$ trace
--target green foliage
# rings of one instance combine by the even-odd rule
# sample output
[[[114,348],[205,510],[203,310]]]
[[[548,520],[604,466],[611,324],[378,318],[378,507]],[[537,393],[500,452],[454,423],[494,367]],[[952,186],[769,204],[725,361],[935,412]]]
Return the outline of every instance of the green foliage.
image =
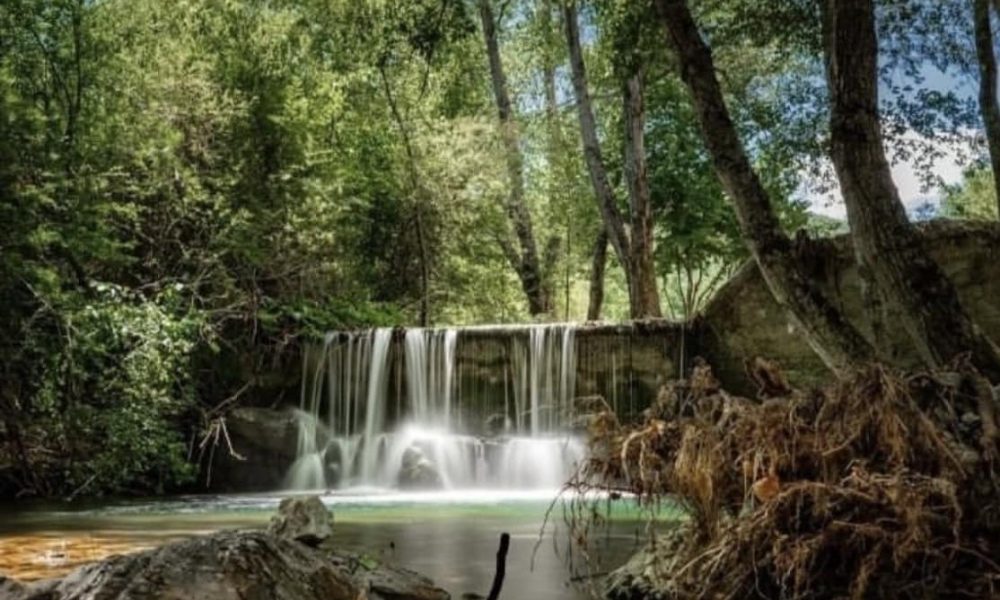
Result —
[[[959,219],[970,219],[995,221],[997,217],[997,205],[996,190],[993,179],[992,172],[987,168],[979,168],[975,167],[966,171],[962,182],[955,185],[945,187],[941,208],[941,216]]]
[[[811,236],[821,238],[834,236],[849,233],[849,227],[846,221],[818,214],[810,214],[804,228]]]
[[[187,446],[178,424],[195,406],[192,355],[207,325],[196,315],[179,315],[174,311],[177,300],[172,290],[147,301],[118,286],[98,283],[87,298],[74,298],[64,305],[50,304],[52,323],[59,336],[32,335],[25,350],[44,356],[36,372],[36,391],[22,408],[32,419],[21,435],[35,439],[53,455],[34,464],[37,482],[47,490],[65,493],[84,488],[90,493],[145,490],[159,492],[190,480],[194,472],[186,460]]]
[[[276,336],[282,333],[289,333],[296,336],[316,338],[322,337],[326,332],[353,328],[361,324],[373,327],[383,327],[392,326],[402,321],[402,315],[395,306],[370,303],[363,304],[336,299],[321,304],[307,301],[283,302],[267,299],[257,314],[261,326],[268,335]]]
[[[332,329],[415,323],[424,299],[433,325],[527,320],[521,285],[497,243],[510,226],[504,208],[508,182],[475,4],[459,0],[174,0],[7,0],[0,4],[0,410],[3,421],[0,479],[27,493],[114,492],[174,489],[190,479],[185,447],[222,401],[270,402],[282,392],[261,385],[290,361],[298,340]],[[668,315],[695,314],[746,253],[732,212],[706,155],[691,107],[648,2],[581,1],[585,51],[604,159],[624,207],[622,75],[632,61],[643,61],[646,78],[646,149],[655,215],[656,264]],[[602,225],[582,155],[558,0],[515,0],[494,6],[525,162],[526,196],[556,305],[550,319],[581,319],[586,315],[592,246]],[[825,113],[814,2],[692,1],[711,41],[732,112],[751,156],[788,230],[808,225],[803,205],[793,200],[802,174],[816,168],[824,146]],[[925,10],[921,44],[909,43],[904,12],[892,1],[883,9],[890,58],[908,70],[961,23],[962,10]],[[926,93],[894,111],[921,131],[951,127],[969,112],[950,95]],[[946,213],[988,216],[994,210],[988,178],[978,172],[948,194]],[[609,252],[604,317],[621,319],[629,312],[623,272]],[[969,68],[968,47],[949,43],[939,66]]]
[[[380,202],[398,214],[397,185],[381,169],[396,157],[376,151],[389,129],[372,127],[372,112],[355,112],[355,105],[371,108],[371,72],[322,53],[307,7],[199,0],[166,4],[154,1],[85,3],[74,0],[17,0],[0,6],[0,262],[0,408],[5,436],[0,451],[0,472],[23,494],[101,493],[174,489],[192,478],[186,447],[203,419],[199,415],[258,377],[293,340],[332,328],[404,322],[394,296],[375,289],[368,249],[354,227],[359,221],[385,223],[368,211]],[[369,241],[385,249],[406,224]],[[385,280],[384,290],[406,289]]]

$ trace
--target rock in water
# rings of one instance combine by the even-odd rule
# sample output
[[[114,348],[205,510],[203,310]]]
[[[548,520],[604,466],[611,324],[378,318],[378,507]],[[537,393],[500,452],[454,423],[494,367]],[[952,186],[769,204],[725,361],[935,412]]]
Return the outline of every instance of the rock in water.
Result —
[[[227,600],[449,600],[448,593],[420,574],[363,557],[343,554],[324,548],[314,548],[300,542],[317,543],[331,536],[332,516],[319,499],[314,496],[284,499],[268,531],[224,531],[133,554],[114,556],[79,569],[61,578],[26,585],[0,576],[0,600],[181,600],[198,599]]]
[[[305,497],[293,497],[282,499],[278,509],[278,514],[273,517],[267,531],[278,537],[300,542],[310,546],[316,546],[332,536],[333,517],[331,512],[327,509],[318,496],[309,496]]]
[[[443,487],[443,481],[436,467],[424,454],[421,449],[415,446],[411,446],[405,450],[402,459],[401,469],[399,473],[397,484],[400,489],[438,489]]]
[[[11,598],[18,600],[173,600],[204,598],[216,600],[355,600],[365,597],[361,582],[345,570],[336,565],[323,553],[286,539],[281,539],[264,532],[221,532],[130,555],[114,557],[82,568],[61,579],[39,582],[15,591]]]
[[[210,481],[210,490],[214,492],[238,492],[275,490],[282,486],[289,467],[297,458],[299,423],[292,412],[253,407],[240,407],[230,412],[226,418],[226,427],[234,448],[241,458],[234,457],[228,451],[218,451],[214,453]]]
[[[0,574],[0,598],[13,598],[20,594],[23,594],[25,589],[23,585]]]
[[[408,570],[357,557],[326,552],[261,531],[226,531],[171,544],[155,549],[123,556],[115,556],[81,568],[61,578],[24,585],[0,576],[0,600],[372,600],[448,600],[450,595],[425,577]]]
[[[648,545],[637,552],[623,565],[609,574],[605,581],[604,600],[667,600],[668,595],[660,591],[664,588],[662,583],[668,574],[683,566],[677,564],[678,558],[683,556],[681,549],[686,540],[692,534],[683,527],[676,527],[658,536],[655,544]]]
[[[484,431],[488,437],[498,437],[504,434],[507,430],[507,418],[506,414],[492,414],[485,420]]]
[[[340,554],[331,556],[332,563],[350,571],[362,582],[362,587],[367,588],[368,600],[449,600],[450,596],[446,591],[437,587],[432,580],[408,569],[389,565],[361,557]]]

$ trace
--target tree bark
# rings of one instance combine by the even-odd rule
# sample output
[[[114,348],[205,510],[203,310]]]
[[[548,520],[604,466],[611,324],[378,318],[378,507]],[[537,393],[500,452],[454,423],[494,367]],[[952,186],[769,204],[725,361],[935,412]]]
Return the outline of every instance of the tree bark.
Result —
[[[597,134],[596,122],[593,111],[588,88],[585,63],[583,59],[576,8],[573,0],[569,0],[563,6],[572,77],[585,160],[609,241],[623,266],[627,267],[629,260],[628,245],[628,236],[605,166]],[[630,269],[625,268],[627,277]]]
[[[873,356],[873,348],[829,301],[802,270],[794,258],[793,245],[779,223],[768,196],[750,162],[727,109],[716,75],[711,51],[702,38],[685,0],[655,0],[656,9],[679,61],[682,79],[688,88],[714,168],[734,207],[744,239],[776,301],[787,310],[792,320],[803,332],[810,345],[827,366],[840,375],[846,374],[851,368]]]
[[[541,0],[540,5],[541,28],[544,34],[544,41],[542,57],[543,65],[543,79],[546,113],[549,129],[550,153],[558,149],[561,133],[558,118],[558,107],[556,87],[556,59],[553,54],[551,41],[552,35],[552,0]]]
[[[551,312],[551,298],[539,259],[533,228],[531,215],[526,203],[522,155],[519,136],[500,53],[495,17],[489,0],[478,0],[479,9],[490,69],[492,85],[500,123],[501,135],[504,145],[510,188],[506,208],[519,248],[515,248],[511,241],[502,239],[501,244],[505,254],[518,275],[529,305],[529,311],[533,316]]]
[[[576,5],[572,0],[563,4],[564,22],[585,161],[604,224],[607,238],[623,267],[630,299],[630,313],[633,318],[658,318],[662,316],[653,260],[653,227],[644,148],[644,112],[641,63],[636,62],[633,73],[628,75],[623,91],[626,128],[625,159],[630,201],[629,228],[619,209],[615,194],[608,177],[597,133],[596,121],[590,97],[585,64],[581,45]]]
[[[998,218],[1000,218],[1000,105],[997,94],[997,65],[994,47],[990,11],[991,0],[974,0],[974,18],[975,40],[980,78],[979,85],[979,101],[981,115],[984,123],[998,207]]]
[[[600,321],[604,297],[604,286],[607,257],[608,235],[606,229],[601,228],[595,240],[592,253],[592,264],[590,276],[589,301],[587,313],[587,321]]]
[[[828,84],[831,98],[831,153],[847,209],[855,251],[861,265],[869,269],[887,307],[899,313],[903,325],[924,362],[931,367],[940,366],[962,353],[972,352],[973,363],[993,379],[1000,375],[1000,352],[990,339],[981,333],[967,315],[950,280],[929,255],[906,213],[891,175],[890,167],[884,151],[878,108],[877,38],[872,0],[827,0],[824,6],[823,24]]]
[[[629,293],[632,317],[662,318],[653,255],[653,222],[644,143],[645,109],[643,95],[643,70],[640,62],[635,59],[624,88],[625,142],[625,173],[629,192],[631,229],[630,244],[631,289]]]
[[[563,135],[559,115],[556,82],[557,59],[553,47],[552,0],[541,0],[538,5],[540,24],[544,39],[542,51],[542,65],[547,133],[547,158],[549,174],[547,181],[547,192],[550,202],[554,201],[565,184],[563,161],[560,160],[563,144]],[[556,236],[552,236],[548,241],[547,252],[543,268],[543,275],[550,291],[552,308],[555,310],[554,286],[550,284],[555,281],[555,268],[560,255],[565,256],[564,267],[564,319],[569,320],[569,303],[572,263],[573,219],[568,217],[565,221],[565,243]]]

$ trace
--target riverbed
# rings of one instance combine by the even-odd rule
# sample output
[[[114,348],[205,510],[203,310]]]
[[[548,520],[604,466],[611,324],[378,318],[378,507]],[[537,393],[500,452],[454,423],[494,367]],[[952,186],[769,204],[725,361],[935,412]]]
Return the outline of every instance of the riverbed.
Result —
[[[617,566],[645,542],[648,516],[636,509],[630,500],[600,501],[601,510],[610,517],[605,524],[588,532],[587,560],[579,547],[571,547],[566,516],[568,496],[553,503],[555,491],[512,492],[487,490],[403,493],[383,490],[358,489],[321,495],[334,514],[335,547],[390,562],[423,573],[458,599],[465,593],[486,594],[493,577],[497,547],[502,531],[512,535],[503,598],[532,598],[540,600],[580,600],[591,597],[599,575]],[[35,504],[0,507],[0,574],[23,581],[59,576],[83,564],[114,554],[131,552],[222,529],[265,527],[284,494],[186,496],[151,500],[106,502],[74,505]],[[677,513],[666,511],[657,516],[662,522],[677,519]]]

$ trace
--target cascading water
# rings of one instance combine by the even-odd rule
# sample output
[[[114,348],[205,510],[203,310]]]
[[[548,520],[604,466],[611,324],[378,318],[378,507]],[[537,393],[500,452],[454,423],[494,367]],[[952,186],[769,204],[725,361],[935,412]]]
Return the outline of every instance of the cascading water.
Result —
[[[366,478],[377,470],[377,457],[370,451],[373,444],[363,444],[363,440],[371,440],[383,431],[385,416],[385,398],[388,387],[387,359],[392,337],[392,329],[382,328],[362,333],[328,334],[318,351],[307,346],[304,358],[306,369],[302,381],[300,409],[296,414],[299,424],[297,458],[288,472],[287,486],[294,489],[312,489],[325,488],[348,472],[358,471]],[[327,416],[326,426],[321,421],[323,413]]]
[[[575,388],[576,361],[573,326],[565,325],[529,328],[528,348],[515,349],[513,367],[516,379],[521,385],[516,391],[519,414],[528,418],[527,430],[533,436],[562,427],[572,419]],[[518,422],[518,429],[523,430],[523,419]]]
[[[573,421],[576,368],[575,329],[570,324],[511,328],[503,366],[486,378],[500,381],[490,389],[463,386],[468,378],[456,361],[456,350],[460,342],[459,329],[409,329],[397,336],[389,329],[330,334],[306,353],[300,406],[298,457],[288,474],[287,486],[298,489],[362,486],[531,489],[560,487],[583,456],[583,443],[568,433]]]
[[[437,425],[447,429],[451,429],[451,409],[454,384],[455,350],[458,332],[454,329],[433,330],[411,329],[406,331],[404,340],[407,378],[407,390],[412,408],[412,417],[418,423],[425,425]]]

